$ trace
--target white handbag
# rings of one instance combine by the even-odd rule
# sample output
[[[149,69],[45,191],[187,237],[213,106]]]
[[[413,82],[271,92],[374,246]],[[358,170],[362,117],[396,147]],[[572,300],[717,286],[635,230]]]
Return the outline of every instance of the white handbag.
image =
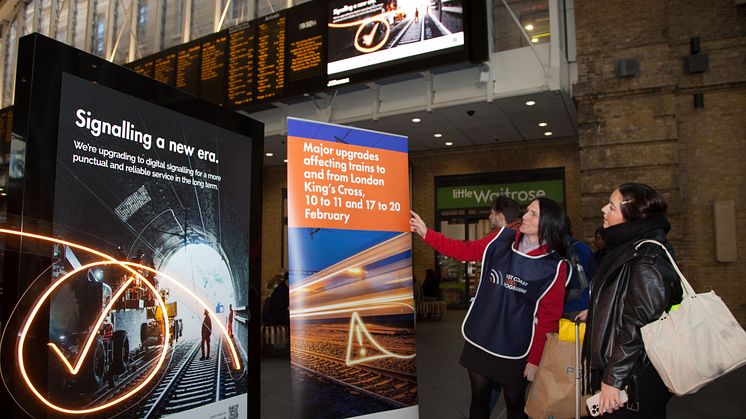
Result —
[[[664,249],[679,277],[684,291],[682,303],[678,309],[662,315],[660,319],[641,327],[641,333],[646,351],[653,365],[670,391],[677,395],[691,394],[715,379],[746,364],[746,333],[721,299],[713,291],[697,294],[685,278],[669,252],[661,243],[651,240],[645,240],[636,245],[636,249],[644,243],[655,243]]]

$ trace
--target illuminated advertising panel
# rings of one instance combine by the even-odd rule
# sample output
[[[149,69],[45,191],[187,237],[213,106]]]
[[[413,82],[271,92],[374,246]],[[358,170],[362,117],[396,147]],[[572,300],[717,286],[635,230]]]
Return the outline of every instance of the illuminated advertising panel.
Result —
[[[261,134],[257,123],[39,35],[23,38],[19,72],[31,82],[17,90],[19,124],[14,127],[14,141],[25,144],[23,171],[12,178],[9,203],[10,227],[0,231],[8,244],[4,285],[20,298],[15,306],[3,305],[2,376],[14,417],[159,418],[201,417],[258,418],[258,325],[249,320],[258,317],[258,301],[251,301],[249,289],[258,285],[256,248],[261,202],[251,179],[261,177]],[[55,64],[29,66],[37,71],[23,73],[27,58],[39,65],[46,59]]]
[[[347,0],[331,0],[329,5],[328,28],[329,26],[327,75],[333,78],[402,60],[410,60],[429,54],[451,50],[463,50],[465,44],[464,21],[464,12],[461,1],[451,1],[433,2],[429,0],[371,0],[367,1]]]

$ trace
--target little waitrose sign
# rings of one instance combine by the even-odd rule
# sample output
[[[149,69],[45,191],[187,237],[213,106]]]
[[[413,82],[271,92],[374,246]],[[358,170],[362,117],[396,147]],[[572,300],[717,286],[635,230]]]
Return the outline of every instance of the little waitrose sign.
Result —
[[[564,200],[564,180],[547,180],[547,181],[506,183],[485,185],[474,185],[437,188],[437,206],[439,210],[449,209],[478,208],[489,207],[493,199],[499,196],[505,196],[516,201],[523,207],[536,198],[544,196],[563,204]]]

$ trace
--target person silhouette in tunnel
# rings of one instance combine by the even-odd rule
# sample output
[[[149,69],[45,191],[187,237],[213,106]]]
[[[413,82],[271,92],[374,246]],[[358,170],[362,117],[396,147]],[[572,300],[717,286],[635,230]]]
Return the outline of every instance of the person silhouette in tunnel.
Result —
[[[204,319],[202,324],[201,333],[202,338],[201,342],[201,346],[202,356],[200,360],[210,359],[210,337],[212,332],[211,327],[211,321],[207,308],[204,311]]]
[[[233,338],[233,327],[234,311],[232,307],[232,304],[229,304],[229,309],[227,321],[227,328],[229,337]]]

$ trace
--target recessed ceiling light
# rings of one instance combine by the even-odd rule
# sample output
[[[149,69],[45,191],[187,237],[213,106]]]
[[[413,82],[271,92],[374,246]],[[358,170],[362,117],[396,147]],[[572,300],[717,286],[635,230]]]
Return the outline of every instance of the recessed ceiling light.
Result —
[[[442,134],[438,133],[434,134],[434,137],[437,138],[441,138],[442,136]]]
[[[527,25],[523,27],[528,31],[532,31],[534,28],[535,27],[531,24],[527,24]]]
[[[525,102],[525,105],[529,106],[533,106],[537,103],[535,101],[531,100]]]
[[[543,133],[545,134],[543,135],[547,136],[551,136],[553,133],[550,131],[548,131]]]
[[[419,118],[413,118],[410,120],[414,123],[418,123],[421,122],[421,119]]]
[[[271,152],[267,152],[266,154],[265,152],[265,156],[270,157],[274,156],[275,155]]]
[[[531,42],[533,43],[537,43],[539,42],[539,38],[533,37],[535,38],[531,38]]]
[[[448,141],[444,143],[446,144],[444,145],[448,146],[452,146],[453,144],[453,142]]]
[[[537,125],[540,127],[546,127],[548,124],[545,122],[541,122]]]
[[[284,162],[287,163],[288,161],[288,159],[284,159]]]

